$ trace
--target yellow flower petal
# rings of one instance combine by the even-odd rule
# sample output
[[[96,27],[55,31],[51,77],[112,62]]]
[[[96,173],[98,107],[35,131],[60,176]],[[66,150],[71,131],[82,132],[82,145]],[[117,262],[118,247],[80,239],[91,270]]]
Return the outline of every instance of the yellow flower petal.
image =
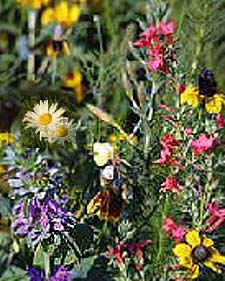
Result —
[[[221,269],[218,267],[220,266],[218,266],[211,261],[209,260],[208,260],[203,263],[203,264],[208,267],[212,269],[214,271],[218,273],[221,273]]]
[[[204,236],[202,243],[202,245],[206,247],[207,248],[212,247],[214,244],[213,240],[209,238],[205,237]]]
[[[189,271],[190,278],[192,279],[196,279],[199,275],[199,267],[197,264],[193,265],[192,269],[190,270],[192,271]]]
[[[214,248],[209,249],[211,250],[211,255],[209,259],[208,260],[212,262],[217,263],[224,264],[225,266],[225,256],[222,255]]]
[[[194,248],[200,245],[201,241],[198,231],[194,230],[191,231],[190,231],[186,234],[185,238],[188,244],[192,246],[192,248]]]
[[[191,256],[191,251],[192,251],[190,246],[184,243],[181,243],[177,244],[173,250],[174,254],[177,256],[182,259],[186,259],[184,258],[189,257]]]

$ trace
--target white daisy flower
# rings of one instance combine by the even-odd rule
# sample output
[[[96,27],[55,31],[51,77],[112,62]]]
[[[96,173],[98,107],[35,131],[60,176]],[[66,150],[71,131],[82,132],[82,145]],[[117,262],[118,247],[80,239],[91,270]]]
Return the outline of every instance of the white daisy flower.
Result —
[[[77,128],[78,128],[77,124],[74,124],[72,120],[69,121],[68,118],[62,118],[60,124],[55,127],[55,129],[48,133],[48,141],[51,143],[56,142],[62,144],[64,144],[65,141],[75,142]]]
[[[62,114],[66,111],[63,109],[57,109],[57,103],[55,103],[50,106],[49,107],[48,100],[47,100],[42,101],[41,99],[40,103],[35,105],[33,109],[33,111],[28,111],[23,119],[23,122],[27,123],[26,128],[34,128],[36,129],[35,133],[40,132],[40,137],[45,137],[47,132],[56,126],[60,123],[61,118]]]

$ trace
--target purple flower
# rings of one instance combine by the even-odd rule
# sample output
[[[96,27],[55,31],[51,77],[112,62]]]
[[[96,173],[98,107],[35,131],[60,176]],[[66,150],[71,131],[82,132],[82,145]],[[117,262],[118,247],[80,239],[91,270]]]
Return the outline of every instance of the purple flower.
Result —
[[[72,279],[71,272],[69,272],[67,268],[65,268],[67,267],[63,265],[61,266],[56,267],[53,273],[51,279],[50,277],[50,281],[71,281]]]
[[[45,281],[46,279],[45,273],[34,268],[29,268],[28,271],[28,273],[30,277],[30,281]]]
[[[30,277],[30,281],[48,281],[46,280],[53,281],[72,281],[72,276],[70,271],[68,271],[67,267],[63,265],[55,267],[55,268],[50,278],[46,278],[46,277],[45,273],[34,268],[30,268],[28,269],[28,273]]]
[[[52,199],[48,197],[42,200],[37,198],[29,201],[28,215],[26,217],[25,207],[25,203],[23,202],[15,205],[13,209],[14,219],[12,225],[16,233],[20,235],[27,235],[28,241],[34,246],[36,245],[44,239],[49,237],[53,232],[59,233],[74,227],[74,220],[72,214],[62,209],[59,203]]]

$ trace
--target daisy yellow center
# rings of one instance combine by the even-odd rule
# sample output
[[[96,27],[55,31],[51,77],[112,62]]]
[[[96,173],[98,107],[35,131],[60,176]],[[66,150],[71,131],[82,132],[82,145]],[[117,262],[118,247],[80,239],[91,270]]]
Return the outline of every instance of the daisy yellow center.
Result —
[[[41,125],[49,125],[51,123],[52,119],[52,115],[49,113],[43,113],[45,114],[41,114],[38,119],[38,123]]]
[[[196,261],[200,262],[204,262],[209,256],[209,252],[207,248],[202,245],[201,245],[197,247],[193,250],[192,255],[195,260],[196,258]]]
[[[57,128],[57,130],[55,132],[55,137],[59,137],[58,138],[62,137],[66,137],[68,134],[68,129],[67,128],[62,126],[62,127]]]

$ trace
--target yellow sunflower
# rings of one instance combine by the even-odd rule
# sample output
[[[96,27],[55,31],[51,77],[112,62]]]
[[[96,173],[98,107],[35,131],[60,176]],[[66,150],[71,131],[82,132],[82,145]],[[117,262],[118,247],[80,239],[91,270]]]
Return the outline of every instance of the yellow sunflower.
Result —
[[[214,271],[218,273],[222,273],[220,265],[225,265],[225,256],[223,256],[213,247],[214,243],[213,240],[209,239],[204,235],[200,236],[198,231],[194,230],[190,230],[185,236],[185,243],[179,243],[175,246],[173,250],[174,254],[178,257],[179,261],[179,265],[183,266],[183,267],[187,268],[188,272],[189,278],[194,279],[199,276],[199,269],[200,265],[206,266],[210,268]]]
[[[188,86],[185,90],[185,91],[181,93],[180,97],[180,101],[181,105],[182,105],[186,103],[190,106],[194,108],[198,107],[200,101],[199,92],[197,88],[198,87]]]

